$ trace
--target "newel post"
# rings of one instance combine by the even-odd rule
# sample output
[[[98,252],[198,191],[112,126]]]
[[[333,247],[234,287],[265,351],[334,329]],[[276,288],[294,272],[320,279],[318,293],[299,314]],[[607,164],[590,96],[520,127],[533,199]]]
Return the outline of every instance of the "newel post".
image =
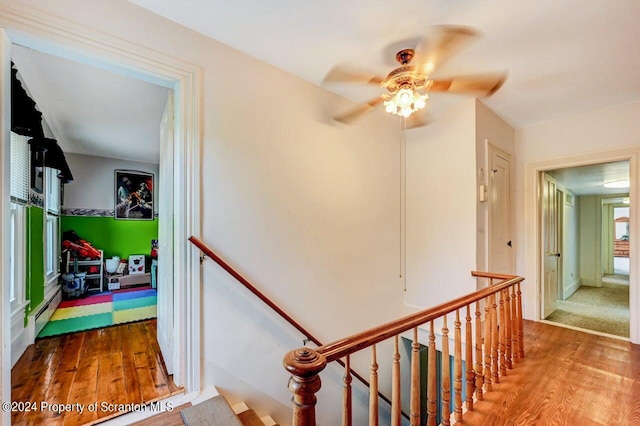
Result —
[[[319,374],[326,366],[327,362],[325,356],[309,348],[304,347],[292,351],[286,354],[283,361],[284,368],[292,374],[288,384],[288,388],[293,394],[292,400],[293,408],[293,426],[316,426],[316,421],[315,417],[316,393],[321,389],[321,382]]]

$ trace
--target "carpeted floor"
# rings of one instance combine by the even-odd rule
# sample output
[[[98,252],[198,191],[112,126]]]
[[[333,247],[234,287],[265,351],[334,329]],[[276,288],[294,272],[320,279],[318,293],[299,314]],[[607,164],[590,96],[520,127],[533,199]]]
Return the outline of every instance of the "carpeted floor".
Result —
[[[571,296],[566,300],[558,300],[558,308],[545,319],[551,321],[573,326],[623,337],[629,337],[629,286],[610,284],[606,287],[592,287],[582,286]]]
[[[83,298],[61,302],[49,321],[37,336],[39,338],[103,327],[157,317],[157,293],[155,288],[145,287],[100,293]]]

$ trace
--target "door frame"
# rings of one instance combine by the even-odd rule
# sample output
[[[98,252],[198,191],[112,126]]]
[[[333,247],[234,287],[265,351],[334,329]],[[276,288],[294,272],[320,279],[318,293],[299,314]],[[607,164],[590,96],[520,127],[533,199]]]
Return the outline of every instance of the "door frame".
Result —
[[[638,251],[639,247],[636,240],[640,223],[638,212],[638,201],[640,197],[640,173],[638,160],[640,159],[640,147],[626,148],[533,162],[525,164],[524,171],[524,221],[522,225],[524,248],[523,267],[527,284],[523,285],[524,307],[524,318],[540,322],[541,312],[542,259],[540,255],[541,251],[541,209],[540,174],[546,171],[563,168],[628,160],[630,168],[630,186],[629,191],[630,205],[630,273],[629,277],[630,313],[630,341],[636,344],[640,343],[640,291],[638,279]]]
[[[48,53],[111,70],[174,90],[174,109],[175,127],[173,152],[174,194],[171,201],[174,219],[160,222],[173,235],[174,297],[173,323],[175,363],[174,381],[188,392],[201,389],[201,352],[200,329],[201,320],[200,297],[200,269],[197,249],[189,245],[188,236],[199,235],[201,230],[200,201],[201,188],[200,173],[201,70],[196,66],[107,34],[28,8],[15,9],[3,4],[0,9],[0,35],[5,35],[0,51],[5,56],[10,53],[2,50],[7,44],[5,40]],[[9,355],[10,333],[4,325],[0,330],[0,341],[3,345],[1,370],[2,384],[0,395],[3,401],[10,401],[11,368],[4,358]],[[3,189],[0,217],[2,231],[8,227],[8,197]],[[2,273],[0,277],[0,300],[4,305],[8,298],[5,294],[8,287],[8,274]],[[9,134],[8,112],[4,111],[0,126],[2,138]],[[0,179],[0,188],[8,188],[9,181],[4,163]],[[2,250],[0,265],[8,265],[8,251]],[[0,325],[7,324],[9,310],[3,309]],[[5,412],[2,419],[6,421],[9,417]],[[3,153],[7,154],[8,148],[3,146]],[[9,161],[0,155],[5,164]],[[6,88],[7,82],[0,79]]]

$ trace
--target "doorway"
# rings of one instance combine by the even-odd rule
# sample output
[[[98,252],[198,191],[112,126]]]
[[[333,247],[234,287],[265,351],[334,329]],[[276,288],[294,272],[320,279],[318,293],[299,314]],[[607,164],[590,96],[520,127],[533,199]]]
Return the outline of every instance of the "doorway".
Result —
[[[198,91],[199,70],[192,65],[164,57],[160,53],[137,47],[135,52],[127,43],[105,34],[96,34],[88,28],[66,22],[64,28],[57,24],[45,23],[22,13],[18,14],[8,9],[0,19],[0,36],[2,59],[0,68],[3,82],[1,99],[6,102],[3,112],[10,110],[6,106],[10,97],[4,92],[10,71],[10,43],[15,43],[71,59],[119,70],[125,75],[145,76],[150,82],[164,84],[175,90],[174,116],[179,130],[176,134],[170,160],[176,173],[171,185],[181,191],[173,191],[173,198],[164,200],[170,207],[174,220],[167,223],[167,231],[173,236],[171,246],[174,254],[173,293],[175,310],[170,322],[174,341],[173,350],[177,367],[173,379],[188,391],[200,389],[199,357],[200,353],[199,339],[195,338],[200,327],[199,294],[199,270],[196,252],[187,246],[189,235],[199,235],[199,164],[195,153],[199,152],[199,105],[194,100]],[[8,239],[3,237],[8,227],[9,197],[5,190],[8,186],[8,167],[4,167],[1,178],[3,191],[1,236],[3,244],[1,265],[8,265]],[[9,354],[3,353],[1,367],[3,400],[10,400],[10,363]],[[10,346],[11,338],[8,310],[2,309],[0,332],[4,348]],[[1,297],[4,308],[9,300],[7,293],[9,286],[8,268],[3,267]],[[8,143],[3,142],[3,166],[8,164]],[[6,114],[0,122],[0,126],[7,126],[10,120]],[[2,135],[9,135],[8,128],[2,127]],[[20,31],[13,30],[13,25],[20,26]],[[2,420],[9,421],[6,412]]]
[[[606,199],[603,205],[603,260],[604,268],[603,285],[607,283],[625,285],[629,285],[629,259],[630,237],[629,220],[630,212],[628,202],[628,197],[615,197]]]
[[[628,200],[629,160],[547,170],[541,173],[541,233],[543,274],[541,318],[557,324],[625,338],[630,338],[629,265],[629,227],[630,207],[622,201]],[[622,273],[616,277],[616,264]]]

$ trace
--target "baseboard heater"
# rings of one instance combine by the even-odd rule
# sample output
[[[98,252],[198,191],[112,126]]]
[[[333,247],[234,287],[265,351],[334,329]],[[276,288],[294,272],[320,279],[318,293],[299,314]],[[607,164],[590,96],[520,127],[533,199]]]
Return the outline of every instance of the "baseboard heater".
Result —
[[[34,331],[32,340],[34,341],[37,336],[49,321],[53,313],[57,308],[61,301],[62,294],[61,293],[61,286],[58,287],[53,294],[47,301],[43,302],[43,305],[39,308],[35,314],[30,315],[30,317],[33,317]]]

